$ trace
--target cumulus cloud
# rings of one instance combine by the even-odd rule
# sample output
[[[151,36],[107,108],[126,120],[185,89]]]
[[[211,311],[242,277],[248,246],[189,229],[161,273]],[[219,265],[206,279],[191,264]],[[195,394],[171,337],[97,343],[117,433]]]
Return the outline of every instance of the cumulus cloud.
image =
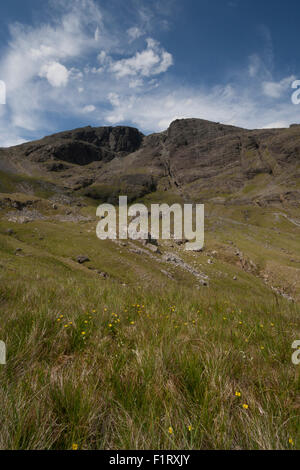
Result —
[[[172,63],[172,56],[152,39],[148,39],[145,50],[139,51],[131,44],[132,39],[140,37],[142,33],[138,26],[122,31],[119,24],[111,28],[110,16],[106,22],[101,10],[94,0],[52,0],[53,9],[49,15],[50,21],[32,26],[18,24],[10,25],[10,41],[2,53],[0,61],[0,77],[6,82],[9,99],[4,113],[0,114],[0,128],[6,128],[10,133],[15,129],[14,135],[31,132],[33,138],[38,137],[41,129],[51,132],[58,130],[52,114],[57,113],[60,118],[79,118],[84,113],[93,113],[97,121],[105,121],[105,112],[113,106],[108,97],[109,93],[127,94],[128,90],[137,90],[153,86],[146,79],[154,75],[160,75],[166,71]],[[126,58],[120,60],[120,54],[124,55],[124,46],[127,40]],[[85,105],[92,101],[94,105]]]
[[[147,39],[147,47],[142,52],[138,52],[130,58],[118,60],[110,65],[110,70],[120,78],[127,76],[132,76],[139,75],[147,77],[154,75],[158,75],[167,71],[173,64],[173,59],[171,54],[160,47],[159,43],[151,38]]]
[[[112,43],[104,33],[97,44],[94,35],[95,27],[102,28],[102,15],[95,3],[91,0],[74,0],[70,2],[63,2],[59,0],[54,1],[56,15],[52,11],[50,17],[54,16],[52,22],[32,26],[28,26],[17,23],[9,26],[10,36],[10,41],[2,52],[0,62],[0,76],[5,81],[7,88],[8,102],[6,107],[5,122],[0,122],[0,127],[10,129],[14,126],[16,135],[27,130],[38,133],[41,128],[52,130],[54,127],[48,116],[48,110],[60,112],[60,108],[64,105],[66,114],[72,110],[65,107],[71,98],[74,81],[80,81],[80,70],[77,76],[68,64],[72,65],[72,61],[77,62],[80,57],[85,55],[92,51],[99,51],[99,46],[109,48]],[[64,95],[61,94],[60,89],[64,89]]]
[[[39,74],[40,77],[44,77],[47,79],[51,86],[56,87],[66,86],[68,82],[69,76],[69,72],[67,68],[63,65],[57,62],[52,62],[52,63],[44,65],[41,69],[40,73]]]

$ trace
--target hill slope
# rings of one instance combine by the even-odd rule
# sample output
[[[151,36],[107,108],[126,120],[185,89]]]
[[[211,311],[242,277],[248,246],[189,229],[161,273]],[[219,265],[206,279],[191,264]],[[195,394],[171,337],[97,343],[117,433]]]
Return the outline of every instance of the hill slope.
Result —
[[[34,449],[69,449],[75,442],[80,448],[169,449],[191,448],[212,449],[273,449],[300,448],[299,419],[299,375],[291,360],[291,343],[300,337],[299,309],[300,291],[299,126],[290,129],[250,131],[194,119],[173,122],[167,132],[146,136],[131,128],[84,128],[47,137],[39,141],[0,151],[0,338],[7,343],[8,365],[0,368],[1,398],[6,404],[1,416],[0,448]],[[158,246],[136,242],[102,242],[96,238],[96,206],[101,201],[115,202],[120,192],[145,203],[198,201],[205,202],[205,247],[202,253],[186,253],[181,242],[158,240]]]
[[[185,199],[191,198],[205,201],[220,198],[220,202],[251,203],[280,203],[286,201],[292,204],[298,204],[300,196],[300,126],[295,125],[288,129],[258,130],[251,131],[197,119],[186,119],[173,122],[167,131],[145,137],[136,129],[127,127],[105,128],[82,128],[53,135],[32,143],[28,143],[0,151],[0,170],[33,176],[41,176],[50,181],[95,197],[106,197],[107,191],[111,195],[127,190],[134,197],[158,191],[174,192]]]

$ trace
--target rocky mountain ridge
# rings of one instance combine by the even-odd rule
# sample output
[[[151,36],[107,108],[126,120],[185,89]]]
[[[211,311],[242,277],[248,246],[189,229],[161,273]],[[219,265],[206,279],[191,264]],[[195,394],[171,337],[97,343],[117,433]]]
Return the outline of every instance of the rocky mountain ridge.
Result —
[[[199,119],[184,119],[174,121],[166,131],[145,136],[138,129],[123,126],[113,127],[87,127],[63,132],[46,137],[40,140],[5,149],[0,149],[0,171],[15,174],[44,179],[54,184],[96,199],[105,200],[126,192],[132,200],[156,192],[169,193],[183,200],[211,200],[218,203],[298,204],[300,200],[300,125],[294,125],[287,129],[248,130]]]

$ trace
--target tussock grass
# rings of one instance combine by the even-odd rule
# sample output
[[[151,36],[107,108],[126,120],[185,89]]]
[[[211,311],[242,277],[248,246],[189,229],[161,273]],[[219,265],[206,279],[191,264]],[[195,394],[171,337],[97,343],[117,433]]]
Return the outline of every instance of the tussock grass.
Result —
[[[6,366],[0,368],[1,429],[0,449],[71,449],[74,442],[82,449],[276,449],[300,448],[299,397],[299,378],[296,367],[291,363],[291,344],[300,325],[298,307],[294,304],[254,298],[250,292],[248,298],[235,298],[233,293],[204,291],[200,294],[192,289],[169,285],[153,290],[150,285],[123,288],[118,283],[110,281],[100,283],[96,279],[54,269],[54,264],[48,267],[49,277],[38,280],[12,272],[0,284],[0,337],[7,343],[8,357]]]
[[[292,342],[300,337],[300,306],[273,293],[259,275],[263,268],[271,279],[294,284],[288,292],[297,295],[298,228],[283,219],[256,208],[249,210],[207,208],[206,251],[201,254],[180,254],[189,263],[210,276],[210,287],[197,289],[194,277],[190,274],[159,263],[155,259],[132,253],[129,249],[110,242],[99,242],[94,233],[95,223],[73,224],[54,221],[36,221],[28,224],[8,224],[4,219],[0,221],[0,339],[7,343],[7,366],[0,366],[0,398],[3,404],[0,411],[0,449],[71,449],[74,444],[83,449],[300,449],[299,388],[299,368],[291,363]],[[235,254],[236,246],[257,264],[255,274],[242,270]],[[82,266],[75,262],[78,254],[86,254],[91,261]],[[207,252],[218,251],[212,265],[207,263]],[[110,276],[106,281],[97,276],[95,269],[108,272]],[[161,268],[170,269],[171,279],[161,272]],[[13,225],[14,235],[6,234]]]

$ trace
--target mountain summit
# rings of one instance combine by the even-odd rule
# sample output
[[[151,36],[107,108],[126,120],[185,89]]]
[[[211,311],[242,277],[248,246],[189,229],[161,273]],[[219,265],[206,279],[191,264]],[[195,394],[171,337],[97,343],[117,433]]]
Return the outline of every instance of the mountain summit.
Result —
[[[173,193],[185,200],[213,201],[223,203],[247,203],[266,204],[287,202],[295,205],[300,199],[300,125],[294,125],[287,129],[249,130],[198,119],[183,119],[174,121],[166,131],[145,136],[137,129],[125,126],[111,127],[86,127],[51,135],[40,140],[5,149],[0,149],[0,171],[44,179],[54,184],[73,190],[79,191],[84,195],[101,200],[115,197],[122,193],[133,199],[155,192]]]

